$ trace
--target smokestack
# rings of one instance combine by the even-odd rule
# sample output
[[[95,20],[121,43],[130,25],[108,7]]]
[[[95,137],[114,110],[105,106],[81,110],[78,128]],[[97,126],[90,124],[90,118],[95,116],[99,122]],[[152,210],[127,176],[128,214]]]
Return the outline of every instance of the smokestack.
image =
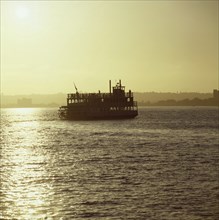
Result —
[[[119,80],[119,84],[121,88],[121,80]]]
[[[111,80],[109,80],[109,89],[111,95]]]

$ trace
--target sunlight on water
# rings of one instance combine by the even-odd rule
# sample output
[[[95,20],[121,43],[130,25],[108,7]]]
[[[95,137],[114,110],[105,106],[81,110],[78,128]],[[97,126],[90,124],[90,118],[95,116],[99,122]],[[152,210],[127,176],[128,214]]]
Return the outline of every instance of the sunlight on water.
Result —
[[[44,165],[47,158],[43,152],[38,149],[38,138],[39,123],[35,121],[25,121],[25,117],[30,117],[37,110],[33,109],[12,109],[13,115],[20,117],[22,114],[22,120],[12,124],[8,131],[9,135],[7,136],[9,144],[7,148],[7,151],[3,152],[5,160],[5,165],[2,172],[3,178],[8,180],[2,183],[2,189],[4,193],[5,199],[7,202],[3,204],[7,215],[16,218],[27,219],[31,219],[37,216],[37,218],[45,217],[45,212],[40,213],[40,207],[44,207],[49,206],[49,195],[53,194],[51,186],[48,185],[48,183],[44,183],[43,179],[48,175]],[[13,133],[9,132],[13,130]]]
[[[25,114],[30,114],[38,110],[35,108],[16,108],[11,110],[15,111],[14,112],[23,114],[27,115]]]
[[[13,115],[17,117],[18,116],[27,117],[34,114],[40,110],[36,108],[10,108],[12,109],[7,109],[7,111],[8,113]]]

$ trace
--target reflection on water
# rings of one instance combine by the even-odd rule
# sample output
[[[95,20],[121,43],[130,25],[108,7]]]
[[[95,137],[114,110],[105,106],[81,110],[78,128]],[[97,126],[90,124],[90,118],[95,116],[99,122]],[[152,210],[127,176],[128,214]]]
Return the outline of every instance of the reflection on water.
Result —
[[[57,118],[57,111],[53,109],[1,109],[1,147],[0,156],[1,162],[0,177],[0,219],[86,219],[148,219],[152,220],[163,219],[173,220],[178,219],[218,219],[218,163],[219,159],[218,150],[218,108],[204,108],[198,109],[190,108],[163,109],[153,108],[140,109],[140,116],[134,120],[111,121],[76,121],[62,121]]]
[[[4,202],[2,205],[3,213],[5,213],[12,218],[30,219],[33,217],[41,218],[46,216],[45,212],[35,208],[38,207],[45,207],[50,205],[49,197],[53,194],[51,186],[43,180],[48,175],[44,166],[46,161],[50,158],[46,155],[38,147],[38,136],[40,128],[39,122],[33,120],[27,121],[38,111],[35,109],[11,109],[7,112],[17,120],[7,125],[2,132],[2,137],[6,139],[4,148],[1,152],[1,156],[3,160],[1,163],[1,175],[3,180],[8,180],[1,182],[1,191]]]

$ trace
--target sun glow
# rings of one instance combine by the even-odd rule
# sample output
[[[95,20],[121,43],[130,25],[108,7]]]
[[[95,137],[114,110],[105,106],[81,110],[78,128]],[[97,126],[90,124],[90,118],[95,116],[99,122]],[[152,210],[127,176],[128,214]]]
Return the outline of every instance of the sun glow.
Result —
[[[37,109],[31,108],[16,108],[14,109],[13,110],[13,111],[19,114],[24,115],[30,115],[34,113]]]
[[[16,13],[17,17],[22,19],[25,18],[29,17],[30,13],[29,9],[28,8],[24,6],[21,6],[16,9]]]

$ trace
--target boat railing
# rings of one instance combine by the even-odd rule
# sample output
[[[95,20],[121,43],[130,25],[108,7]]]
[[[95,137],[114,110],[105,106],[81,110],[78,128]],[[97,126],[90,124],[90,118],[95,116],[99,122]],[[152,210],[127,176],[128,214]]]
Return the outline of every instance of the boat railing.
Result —
[[[118,96],[111,93],[69,93],[67,96],[68,99],[103,99]],[[125,92],[123,97],[125,97],[129,98],[133,97],[133,93],[131,92],[127,92],[126,94]]]

